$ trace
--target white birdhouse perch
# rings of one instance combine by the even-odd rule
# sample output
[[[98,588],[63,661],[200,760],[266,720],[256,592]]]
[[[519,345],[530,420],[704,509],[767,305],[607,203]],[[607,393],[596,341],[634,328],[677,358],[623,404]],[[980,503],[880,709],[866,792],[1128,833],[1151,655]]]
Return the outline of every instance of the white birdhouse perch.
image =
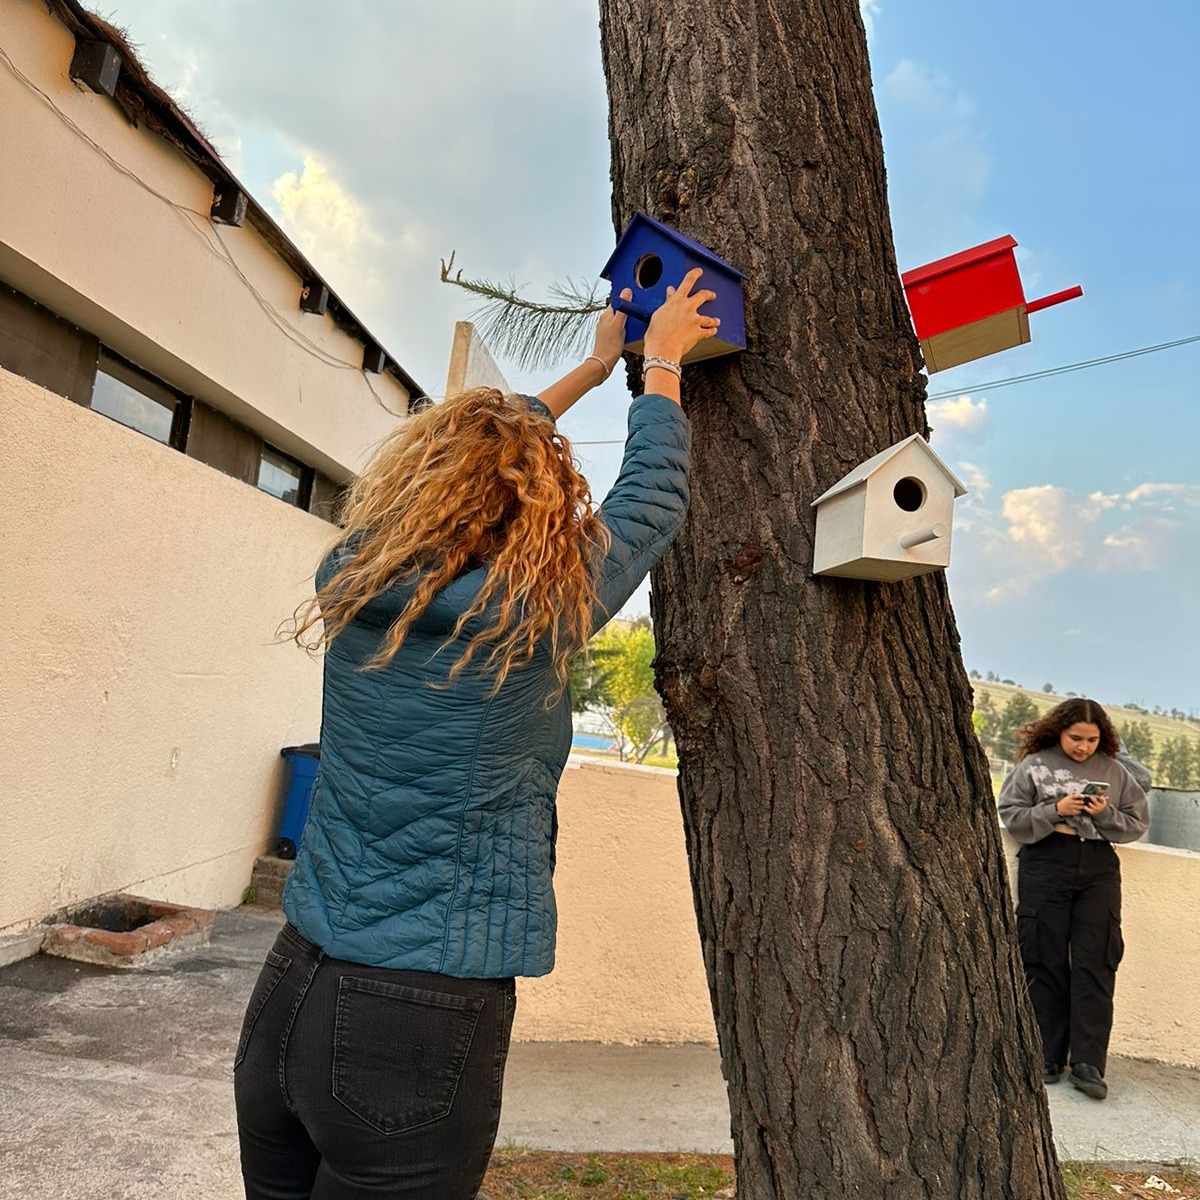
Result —
[[[949,565],[954,500],[967,490],[919,434],[914,434],[867,460],[836,483],[814,502],[817,512],[813,574],[893,582],[944,568]]]

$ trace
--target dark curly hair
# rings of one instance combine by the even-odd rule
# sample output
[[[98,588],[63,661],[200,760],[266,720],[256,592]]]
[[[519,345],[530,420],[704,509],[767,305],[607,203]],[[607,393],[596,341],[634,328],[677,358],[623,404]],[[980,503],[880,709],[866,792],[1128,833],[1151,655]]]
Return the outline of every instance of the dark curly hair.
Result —
[[[1098,751],[1111,757],[1120,751],[1120,738],[1105,711],[1096,701],[1085,698],[1075,698],[1064,701],[1033,721],[1018,728],[1015,732],[1020,739],[1016,756],[1017,762],[1033,753],[1059,745],[1061,732],[1077,723],[1095,724],[1100,733]]]

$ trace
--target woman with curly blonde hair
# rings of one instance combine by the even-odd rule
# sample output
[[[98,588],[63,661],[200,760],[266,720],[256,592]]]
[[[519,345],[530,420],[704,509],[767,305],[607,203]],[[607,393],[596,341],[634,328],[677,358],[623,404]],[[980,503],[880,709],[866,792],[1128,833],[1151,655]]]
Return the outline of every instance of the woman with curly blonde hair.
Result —
[[[248,1198],[468,1200],[477,1194],[494,1141],[515,1001],[514,976],[543,976],[553,966],[556,920],[552,881],[556,830],[555,790],[571,744],[567,659],[624,604],[678,531],[687,512],[689,428],[680,406],[680,360],[719,324],[699,311],[715,294],[695,289],[700,271],[690,272],[653,316],[645,336],[645,393],[632,402],[621,474],[598,511],[554,419],[610,374],[623,351],[625,318],[610,309],[600,318],[593,355],[534,399],[478,388],[408,420],[390,437],[350,492],[343,536],[318,568],[316,596],[297,616],[297,637],[326,651],[320,765],[308,821],[283,901],[287,922],[269,954],[250,1000],[234,1064],[243,1176]]]
[[[1107,1050],[1112,1025],[1116,970],[1122,956],[1120,863],[1111,844],[1136,841],[1148,830],[1148,804],[1135,773],[1149,779],[1142,765],[1120,756],[1120,740],[1102,706],[1089,699],[1066,700],[1020,730],[1018,764],[1003,783],[999,798],[1000,816],[1006,828],[1021,845],[1017,885],[1020,949],[1043,1046],[1045,1083],[1055,1084],[1069,1061],[1071,1084],[1093,1098],[1104,1099]]]

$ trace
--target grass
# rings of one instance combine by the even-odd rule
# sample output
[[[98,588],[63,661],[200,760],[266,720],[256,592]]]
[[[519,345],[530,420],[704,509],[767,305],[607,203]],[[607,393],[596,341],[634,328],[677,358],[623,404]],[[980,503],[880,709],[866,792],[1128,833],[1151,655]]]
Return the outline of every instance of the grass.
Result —
[[[733,1158],[715,1155],[625,1153],[615,1154],[550,1152],[511,1147],[495,1151],[485,1179],[483,1193],[491,1200],[642,1200],[712,1200],[716,1197],[733,1195]]]
[[[718,1155],[633,1153],[587,1154],[529,1150],[518,1146],[496,1149],[482,1189],[489,1200],[719,1200],[735,1195],[732,1157]],[[1069,1200],[1200,1200],[1200,1177],[1191,1164],[1135,1171],[1117,1170],[1089,1163],[1063,1163],[1062,1170]],[[1155,1178],[1168,1184],[1174,1191],[1148,1186]]]

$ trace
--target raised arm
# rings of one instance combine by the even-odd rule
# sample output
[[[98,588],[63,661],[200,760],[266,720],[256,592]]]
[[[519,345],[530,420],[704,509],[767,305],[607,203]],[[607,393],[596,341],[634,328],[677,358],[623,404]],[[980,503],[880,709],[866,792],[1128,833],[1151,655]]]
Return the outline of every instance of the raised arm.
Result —
[[[626,314],[614,312],[610,305],[599,319],[592,353],[584,361],[539,393],[538,398],[556,420],[585,394],[606,380],[620,359],[623,350]],[[621,294],[624,299],[632,299],[632,291],[626,287]]]
[[[667,300],[654,312],[644,340],[646,393],[634,400],[630,408],[624,457],[618,478],[599,511],[613,538],[597,579],[597,602],[593,614],[593,630],[597,630],[620,609],[660,557],[683,524],[689,500],[688,481],[691,429],[680,405],[680,361],[699,341],[716,334],[719,320],[699,314],[700,307],[716,296],[709,290],[693,290],[702,273],[697,268],[685,275],[678,288],[668,288]]]

